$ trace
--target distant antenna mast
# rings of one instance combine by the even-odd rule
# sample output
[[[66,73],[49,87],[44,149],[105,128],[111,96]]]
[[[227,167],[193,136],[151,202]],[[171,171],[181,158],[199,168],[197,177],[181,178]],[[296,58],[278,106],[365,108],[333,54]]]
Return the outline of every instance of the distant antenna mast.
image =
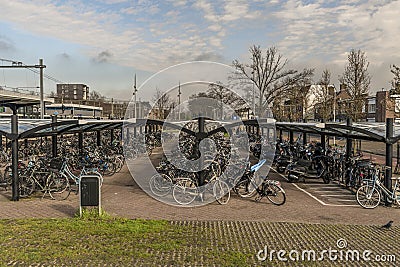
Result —
[[[134,79],[133,89],[134,101],[134,118],[138,117],[136,116],[137,108],[136,104],[137,90],[138,92],[136,85],[136,74],[135,72]]]
[[[181,106],[180,108],[181,100],[181,93],[180,82],[179,80],[178,93],[178,118],[179,122],[181,119],[180,117],[181,113]]]

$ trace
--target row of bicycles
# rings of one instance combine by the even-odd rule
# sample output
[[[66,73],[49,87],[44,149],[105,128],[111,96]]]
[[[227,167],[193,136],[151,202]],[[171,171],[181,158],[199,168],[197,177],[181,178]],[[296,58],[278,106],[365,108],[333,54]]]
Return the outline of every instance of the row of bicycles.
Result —
[[[303,145],[296,142],[292,145],[287,142],[278,142],[276,146],[276,152],[274,164],[278,172],[285,173],[289,182],[306,181],[306,179],[321,179],[325,183],[335,181],[355,192],[357,201],[360,206],[371,209],[376,207],[383,201],[400,205],[400,177],[392,176],[392,189],[385,188],[384,183],[387,167],[375,163],[370,159],[364,158],[361,152],[352,154],[350,157],[346,158],[344,149],[340,147],[329,147],[325,150],[320,143],[316,142]]]
[[[289,182],[304,182],[309,179],[320,179],[327,184],[333,181],[336,181],[350,188],[357,189],[362,185],[363,175],[369,170],[365,169],[372,163],[372,160],[363,158],[360,152],[353,154],[347,159],[343,147],[335,146],[329,146],[325,149],[320,142],[311,142],[305,145],[295,142],[293,145],[287,142],[277,142],[274,161],[274,165],[279,173],[287,173],[287,178]]]
[[[20,151],[24,152],[26,147],[30,147],[29,154],[23,156],[18,163],[19,189],[19,196],[23,198],[34,195],[42,195],[42,198],[48,196],[53,199],[62,200],[67,199],[71,192],[78,193],[80,178],[83,175],[94,174],[99,176],[103,181],[103,177],[111,176],[121,170],[125,162],[118,134],[115,135],[112,142],[109,134],[103,133],[101,146],[97,146],[96,138],[90,134],[85,134],[83,146],[83,151],[79,151],[78,146],[78,141],[76,136],[64,136],[58,144],[58,151],[59,156],[55,158],[51,157],[51,144],[50,140],[30,140],[22,142]],[[6,162],[4,168],[3,172],[0,172],[0,186],[7,190],[11,188],[12,180],[12,169],[11,162]]]
[[[266,198],[276,205],[283,205],[286,200],[286,194],[279,181],[272,180],[260,174],[260,169],[267,165],[265,160],[255,160],[262,154],[259,148],[260,138],[249,134],[253,159],[242,159],[240,150],[248,145],[244,136],[236,136],[241,148],[233,146],[225,133],[218,133],[212,136],[212,143],[201,143],[205,152],[201,166],[197,165],[199,145],[194,137],[180,132],[179,145],[161,160],[157,167],[157,174],[149,178],[149,186],[154,196],[164,196],[169,195],[178,205],[190,205],[196,199],[204,202],[209,196],[221,204],[228,203],[232,193],[244,198],[255,197],[256,202]],[[114,136],[108,131],[102,131],[100,147],[96,141],[97,137],[95,133],[84,133],[83,148],[79,151],[78,137],[74,135],[62,136],[58,139],[58,158],[52,158],[52,138],[39,138],[20,141],[18,170],[19,180],[19,197],[26,197],[34,195],[60,200],[65,200],[73,193],[78,193],[81,175],[94,174],[100,176],[102,180],[107,177],[119,172],[127,159],[134,159],[141,155],[150,156],[154,149],[158,148],[167,139],[171,138],[171,133],[152,132],[146,133],[139,133],[133,138],[124,141],[127,146],[122,147],[121,133],[115,129]],[[12,170],[9,147],[5,145],[2,150],[0,180],[0,186],[7,190],[11,188],[12,178]],[[179,168],[178,162],[183,162],[183,158],[197,162],[194,167],[187,163],[185,168]]]
[[[276,205],[283,205],[286,200],[286,194],[279,181],[269,179],[268,176],[262,176],[260,170],[265,165],[266,161],[264,158],[251,166],[249,158],[242,159],[240,149],[232,145],[225,133],[218,133],[211,136],[212,142],[208,143],[206,142],[202,143],[202,150],[207,152],[202,153],[203,159],[202,163],[198,160],[200,155],[195,154],[199,150],[195,137],[188,135],[184,133],[180,133],[179,144],[177,148],[172,150],[164,155],[156,168],[158,172],[149,179],[149,187],[153,196],[166,198],[171,197],[176,204],[186,206],[192,204],[196,201],[204,202],[211,201],[216,201],[220,204],[227,204],[231,197],[231,192],[241,197],[246,198],[255,197],[255,201],[261,201],[264,197]]]

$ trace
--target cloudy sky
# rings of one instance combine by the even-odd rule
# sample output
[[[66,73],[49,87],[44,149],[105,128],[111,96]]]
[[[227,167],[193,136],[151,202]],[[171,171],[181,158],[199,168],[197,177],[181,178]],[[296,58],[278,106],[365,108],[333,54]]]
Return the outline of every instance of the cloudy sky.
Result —
[[[254,44],[265,48],[276,46],[281,54],[288,59],[291,67],[299,70],[305,67],[317,69],[314,80],[318,80],[323,69],[328,68],[332,73],[332,81],[338,89],[338,77],[345,67],[347,53],[353,48],[365,51],[370,65],[369,70],[372,76],[371,92],[389,87],[392,76],[390,69],[391,64],[400,65],[399,39],[400,35],[400,1],[380,0],[273,0],[269,1],[259,0],[119,0],[33,0],[0,0],[0,58],[19,61],[29,65],[38,63],[40,57],[46,66],[45,73],[65,83],[83,83],[109,97],[128,100],[132,94],[133,74],[137,74],[138,86],[153,74],[172,65],[189,61],[203,60],[231,64],[234,59],[249,62],[249,47]],[[38,86],[38,75],[26,70],[0,69],[0,86],[19,87]],[[55,89],[55,81],[45,80],[45,89],[47,93]],[[0,61],[3,66],[9,62]]]

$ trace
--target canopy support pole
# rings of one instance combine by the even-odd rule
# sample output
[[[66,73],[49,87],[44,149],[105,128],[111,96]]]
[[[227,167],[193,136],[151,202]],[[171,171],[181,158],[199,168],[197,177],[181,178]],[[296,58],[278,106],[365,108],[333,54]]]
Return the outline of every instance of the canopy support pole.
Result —
[[[386,121],[386,168],[385,179],[384,183],[385,187],[391,191],[392,189],[392,184],[391,180],[392,174],[392,169],[393,147],[392,143],[389,143],[388,140],[389,138],[393,137],[393,118],[387,118]],[[391,206],[391,204],[385,194],[385,205],[387,206]]]
[[[96,141],[97,147],[101,146],[101,133],[98,129],[98,131],[96,131],[97,138]]]
[[[15,137],[11,139],[12,155],[12,201],[19,201],[20,196],[19,191],[19,184],[18,165],[19,160],[18,159],[18,124],[17,107],[13,107],[13,115],[11,115],[11,132]]]
[[[52,155],[53,157],[57,157],[57,134],[52,134]],[[56,123],[57,121],[57,116],[55,115],[53,116],[52,117],[52,123]],[[53,126],[53,131],[55,130]]]

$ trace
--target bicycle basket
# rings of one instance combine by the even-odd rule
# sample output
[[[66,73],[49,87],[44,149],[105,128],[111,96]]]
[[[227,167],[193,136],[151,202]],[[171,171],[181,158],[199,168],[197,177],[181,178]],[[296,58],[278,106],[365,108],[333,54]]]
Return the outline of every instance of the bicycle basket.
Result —
[[[51,160],[49,164],[49,169],[52,171],[60,171],[62,167],[63,163],[63,159],[61,158],[55,158],[51,159]]]

